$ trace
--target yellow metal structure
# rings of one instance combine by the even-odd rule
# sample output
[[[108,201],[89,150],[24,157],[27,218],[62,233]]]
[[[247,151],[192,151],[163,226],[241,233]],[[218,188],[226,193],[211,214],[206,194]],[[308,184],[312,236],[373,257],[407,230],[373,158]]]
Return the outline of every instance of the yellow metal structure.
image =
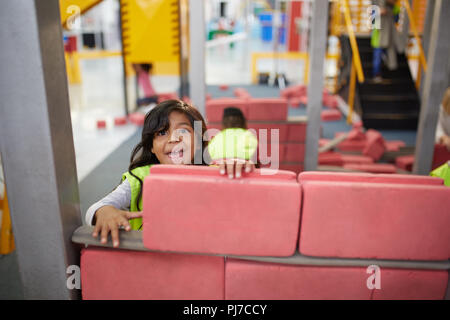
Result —
[[[126,63],[153,63],[153,74],[166,74],[168,75],[179,74],[180,33],[179,18],[179,7],[178,0],[121,0],[121,7],[123,47]]]
[[[62,24],[65,29],[67,27],[67,23],[71,18],[71,17],[75,18],[76,15],[80,15],[93,7],[103,0],[60,0],[60,15]]]
[[[11,221],[6,191],[5,187],[4,199],[0,201],[0,207],[2,210],[2,216],[0,234],[0,255],[5,255],[11,253],[15,247]]]

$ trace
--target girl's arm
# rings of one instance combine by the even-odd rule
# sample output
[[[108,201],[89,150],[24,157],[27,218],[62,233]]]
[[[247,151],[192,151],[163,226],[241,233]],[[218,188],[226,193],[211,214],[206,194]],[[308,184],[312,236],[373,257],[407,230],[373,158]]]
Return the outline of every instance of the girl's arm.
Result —
[[[101,238],[101,243],[106,244],[108,235],[110,232],[114,248],[119,246],[119,228],[123,227],[127,231],[131,230],[128,219],[138,218],[142,216],[142,212],[130,212],[128,211],[131,201],[131,188],[128,180],[124,180],[116,189],[89,209],[86,215],[86,222],[91,225],[95,225],[92,236],[95,238],[100,234]]]
[[[120,185],[109,194],[102,199],[91,206],[87,211],[85,218],[86,223],[91,226],[95,225],[95,214],[101,207],[106,206],[111,206],[117,209],[122,210],[129,210],[131,201],[131,188],[129,182],[125,179]]]

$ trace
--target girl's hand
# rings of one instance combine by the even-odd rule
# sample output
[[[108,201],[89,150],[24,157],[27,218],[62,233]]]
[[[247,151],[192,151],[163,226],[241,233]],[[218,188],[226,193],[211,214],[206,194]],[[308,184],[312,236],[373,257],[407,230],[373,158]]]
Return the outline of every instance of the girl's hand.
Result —
[[[95,215],[96,221],[94,229],[92,236],[96,238],[100,232],[101,236],[101,243],[106,245],[107,241],[108,233],[111,232],[111,236],[114,248],[119,246],[119,228],[122,227],[127,231],[132,230],[128,221],[129,219],[138,218],[142,217],[142,212],[132,212],[120,210],[114,207],[110,206],[104,206],[96,211]]]
[[[248,160],[238,159],[225,159],[217,163],[219,163],[220,174],[223,175],[228,174],[229,179],[233,179],[234,177],[239,178],[242,176],[242,170],[245,170],[246,174],[252,172],[255,168],[255,167],[254,163]]]
[[[444,135],[440,137],[439,142],[444,145],[445,145],[448,151],[450,151],[450,136]]]

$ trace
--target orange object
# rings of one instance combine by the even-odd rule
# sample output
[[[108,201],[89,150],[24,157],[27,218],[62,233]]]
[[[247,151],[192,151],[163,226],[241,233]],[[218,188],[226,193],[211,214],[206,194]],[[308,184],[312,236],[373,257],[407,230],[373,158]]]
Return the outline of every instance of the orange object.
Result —
[[[11,221],[10,216],[9,207],[5,188],[5,194],[4,198],[1,202],[2,205],[1,208],[3,212],[2,215],[2,220],[0,232],[0,254],[5,255],[11,253],[15,248],[14,240]]]

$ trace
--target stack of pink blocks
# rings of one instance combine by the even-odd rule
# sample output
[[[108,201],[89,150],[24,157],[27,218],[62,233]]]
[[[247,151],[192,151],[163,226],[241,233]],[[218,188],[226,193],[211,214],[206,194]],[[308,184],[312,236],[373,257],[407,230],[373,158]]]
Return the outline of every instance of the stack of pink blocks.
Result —
[[[443,299],[446,293],[450,266],[450,234],[447,229],[450,224],[450,191],[439,178],[421,176],[350,173],[304,172],[297,176],[294,172],[280,171],[265,176],[258,170],[238,180],[231,180],[220,175],[215,167],[153,166],[144,183],[143,251],[138,251],[90,246],[82,250],[81,260],[82,294],[84,299],[369,299]],[[367,269],[371,265],[379,268],[381,286],[369,286]]]

